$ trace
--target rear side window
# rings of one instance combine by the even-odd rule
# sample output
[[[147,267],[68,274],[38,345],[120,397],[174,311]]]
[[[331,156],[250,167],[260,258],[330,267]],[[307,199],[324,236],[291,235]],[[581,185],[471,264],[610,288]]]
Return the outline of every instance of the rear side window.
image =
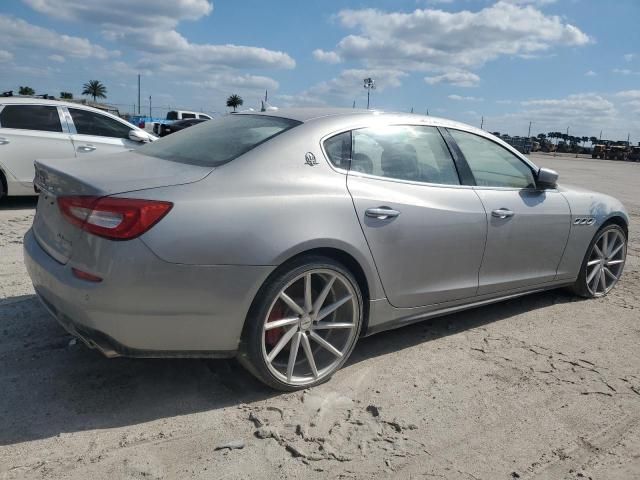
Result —
[[[334,136],[324,141],[324,148],[330,161],[335,167],[347,170],[349,169],[349,164],[351,157],[352,138],[350,130],[348,131]]]
[[[196,118],[196,116],[195,114],[187,113],[183,113],[182,115],[182,119],[191,119]]]
[[[57,108],[53,106],[29,105],[6,105],[0,113],[0,127],[7,128],[34,130],[52,132],[62,132],[61,124]]]
[[[219,166],[236,158],[276,136],[300,124],[302,122],[273,116],[241,114],[216,118],[184,130],[178,135],[169,135],[135,150],[139,153],[181,163],[211,167]]]
[[[104,115],[89,111],[79,109],[69,108],[69,112],[73,120],[77,134],[119,138],[129,138],[129,133],[133,127],[122,123]]]
[[[201,114],[199,115],[198,116],[199,119],[203,119],[208,120],[206,119],[211,119],[211,117],[207,115]]]
[[[353,131],[353,146],[351,170],[388,178],[438,184],[453,185],[459,185],[459,179],[454,162],[442,137],[436,127],[424,126],[401,125],[399,126],[385,126],[359,129]]]

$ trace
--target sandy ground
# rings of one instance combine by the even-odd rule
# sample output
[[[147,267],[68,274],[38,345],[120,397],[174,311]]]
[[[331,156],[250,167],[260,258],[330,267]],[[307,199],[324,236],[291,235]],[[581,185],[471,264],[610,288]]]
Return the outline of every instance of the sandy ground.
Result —
[[[329,383],[309,391],[286,394],[266,390],[232,361],[106,359],[72,340],[39,306],[22,263],[21,241],[32,220],[34,201],[16,200],[0,204],[0,479],[35,478],[109,479],[118,478],[373,478],[511,479],[516,478],[579,479],[640,479],[640,164],[533,155],[537,164],[557,169],[565,182],[612,193],[624,201],[632,217],[629,257],[623,280],[606,299],[583,301],[562,291],[543,293],[418,324],[362,340],[347,365]],[[240,442],[242,449],[215,449],[229,442]]]

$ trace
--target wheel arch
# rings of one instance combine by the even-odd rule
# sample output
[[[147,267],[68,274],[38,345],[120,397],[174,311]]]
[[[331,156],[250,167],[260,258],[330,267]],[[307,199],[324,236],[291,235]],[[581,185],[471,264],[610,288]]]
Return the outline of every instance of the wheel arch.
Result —
[[[605,220],[602,224],[601,228],[608,225],[613,224],[618,225],[624,232],[628,240],[628,224],[626,219],[622,215],[614,214]]]
[[[7,182],[6,175],[2,167],[0,165],[0,185],[2,188],[2,193],[3,191],[6,197],[8,194],[8,184]],[[0,199],[1,199],[3,195],[1,193],[0,195]]]
[[[307,245],[307,248],[299,248],[288,252],[288,255],[283,255],[278,262],[278,266],[264,281],[260,287],[253,300],[250,307],[249,312],[254,308],[254,304],[264,286],[268,284],[272,278],[290,265],[305,257],[322,256],[336,261],[342,264],[355,278],[362,295],[363,301],[363,323],[360,332],[360,336],[365,335],[368,329],[369,321],[369,302],[372,298],[376,298],[376,292],[380,291],[379,281],[374,267],[374,271],[367,273],[366,267],[363,266],[363,260],[358,258],[346,248],[342,248],[338,246],[315,246]],[[246,321],[241,335],[244,337],[246,325]],[[373,274],[375,277],[371,278]]]

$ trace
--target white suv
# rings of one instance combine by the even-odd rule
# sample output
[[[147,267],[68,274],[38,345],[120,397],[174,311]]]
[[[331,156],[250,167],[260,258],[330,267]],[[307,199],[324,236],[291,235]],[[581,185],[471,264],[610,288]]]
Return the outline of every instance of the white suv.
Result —
[[[35,173],[34,168],[34,160],[42,158],[63,158],[112,153],[132,149],[143,143],[155,140],[155,137],[118,117],[98,109],[75,103],[34,98],[0,97],[0,199],[4,196],[35,195],[33,181]]]

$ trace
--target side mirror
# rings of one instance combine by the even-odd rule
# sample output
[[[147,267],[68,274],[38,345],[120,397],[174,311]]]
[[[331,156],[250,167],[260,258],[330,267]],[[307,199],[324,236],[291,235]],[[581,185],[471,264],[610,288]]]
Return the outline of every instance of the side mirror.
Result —
[[[551,169],[545,168],[539,168],[537,176],[537,184],[539,188],[548,189],[556,188],[557,182],[559,176],[557,172]]]
[[[151,141],[149,136],[146,132],[139,130],[131,129],[133,130],[130,130],[128,135],[130,140],[137,142],[144,143]]]

